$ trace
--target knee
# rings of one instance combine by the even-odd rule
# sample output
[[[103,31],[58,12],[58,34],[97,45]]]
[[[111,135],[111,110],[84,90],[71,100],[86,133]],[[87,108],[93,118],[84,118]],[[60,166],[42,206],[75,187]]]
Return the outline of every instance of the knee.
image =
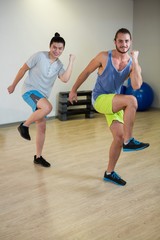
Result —
[[[53,108],[51,104],[49,102],[45,107],[46,113],[49,114],[52,110]]]
[[[138,105],[136,97],[132,96],[133,95],[128,95],[128,106],[132,108],[137,109],[138,107]]]
[[[122,146],[124,141],[124,139],[123,134],[118,134],[114,137],[114,141],[119,145]]]
[[[39,100],[37,104],[37,108],[42,110],[44,114],[44,116],[48,114],[52,111],[52,105],[51,104],[47,99],[43,98]]]

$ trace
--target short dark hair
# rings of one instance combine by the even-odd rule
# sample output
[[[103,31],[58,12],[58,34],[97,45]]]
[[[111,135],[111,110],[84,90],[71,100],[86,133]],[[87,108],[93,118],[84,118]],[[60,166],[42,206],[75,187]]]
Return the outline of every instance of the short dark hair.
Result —
[[[57,31],[54,36],[51,40],[50,43],[50,47],[54,41],[55,42],[62,43],[65,48],[65,41],[60,35]]]
[[[120,29],[116,32],[114,40],[116,40],[119,33],[128,34],[130,35],[130,39],[132,39],[132,38],[131,34],[129,30],[125,28],[122,28]]]

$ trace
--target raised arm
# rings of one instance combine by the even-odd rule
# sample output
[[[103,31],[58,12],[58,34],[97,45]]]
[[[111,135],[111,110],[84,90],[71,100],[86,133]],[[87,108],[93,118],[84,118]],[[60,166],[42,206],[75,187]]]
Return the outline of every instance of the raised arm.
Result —
[[[132,60],[132,67],[130,75],[132,88],[135,89],[135,90],[140,88],[142,84],[143,80],[142,82],[141,69],[141,68],[138,62],[138,58],[139,52],[137,51],[133,51],[131,52]]]
[[[98,68],[101,66],[101,54],[99,54],[93,59],[92,59],[85,69],[84,69],[78,77],[69,94],[69,100],[73,105],[73,101],[77,101],[77,91],[78,89],[82,84],[89,76],[92,72],[93,72]]]
[[[20,69],[17,74],[12,84],[7,88],[9,93],[10,94],[14,92],[16,86],[23,77],[25,75],[26,71],[30,70],[29,69],[28,65],[25,63]]]
[[[69,63],[67,68],[65,72],[61,75],[59,77],[61,81],[66,83],[67,82],[69,81],[72,71],[73,67],[73,63],[75,59],[75,56],[72,54],[70,54],[69,59]]]

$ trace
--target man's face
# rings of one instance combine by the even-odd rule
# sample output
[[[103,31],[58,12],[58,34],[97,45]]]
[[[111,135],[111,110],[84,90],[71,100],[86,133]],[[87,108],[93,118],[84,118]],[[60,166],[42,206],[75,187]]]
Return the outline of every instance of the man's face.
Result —
[[[131,44],[131,41],[130,36],[127,32],[127,34],[119,33],[117,36],[116,41],[115,39],[115,44],[116,48],[119,53],[124,54],[128,52],[130,48]]]
[[[63,43],[53,42],[51,46],[50,47],[50,51],[51,55],[55,58],[58,58],[62,53],[64,49],[64,47]]]

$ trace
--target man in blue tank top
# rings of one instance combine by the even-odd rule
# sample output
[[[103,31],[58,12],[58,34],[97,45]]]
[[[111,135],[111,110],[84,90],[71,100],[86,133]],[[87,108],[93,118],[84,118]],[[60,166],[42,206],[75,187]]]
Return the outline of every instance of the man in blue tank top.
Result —
[[[130,77],[133,89],[138,89],[141,87],[142,83],[141,69],[138,62],[139,51],[131,51],[130,56],[128,52],[131,46],[132,39],[131,34],[127,29],[123,28],[117,31],[115,37],[114,41],[115,45],[115,49],[111,51],[105,51],[101,52],[94,58],[91,61],[88,65],[82,72],[77,79],[70,92],[69,97],[70,102],[77,101],[77,90],[81,85],[88,77],[91,73],[98,69],[98,74],[96,83],[92,93],[92,101],[93,105],[97,112],[104,114],[113,137],[109,153],[109,160],[107,170],[104,174],[104,180],[107,181],[113,182],[120,185],[125,185],[126,183],[114,170],[122,149],[122,147],[125,152],[141,150],[148,147],[150,145],[147,143],[140,142],[133,138],[132,132],[137,108],[137,101],[135,97],[130,95],[124,95],[119,93],[123,84]]]

